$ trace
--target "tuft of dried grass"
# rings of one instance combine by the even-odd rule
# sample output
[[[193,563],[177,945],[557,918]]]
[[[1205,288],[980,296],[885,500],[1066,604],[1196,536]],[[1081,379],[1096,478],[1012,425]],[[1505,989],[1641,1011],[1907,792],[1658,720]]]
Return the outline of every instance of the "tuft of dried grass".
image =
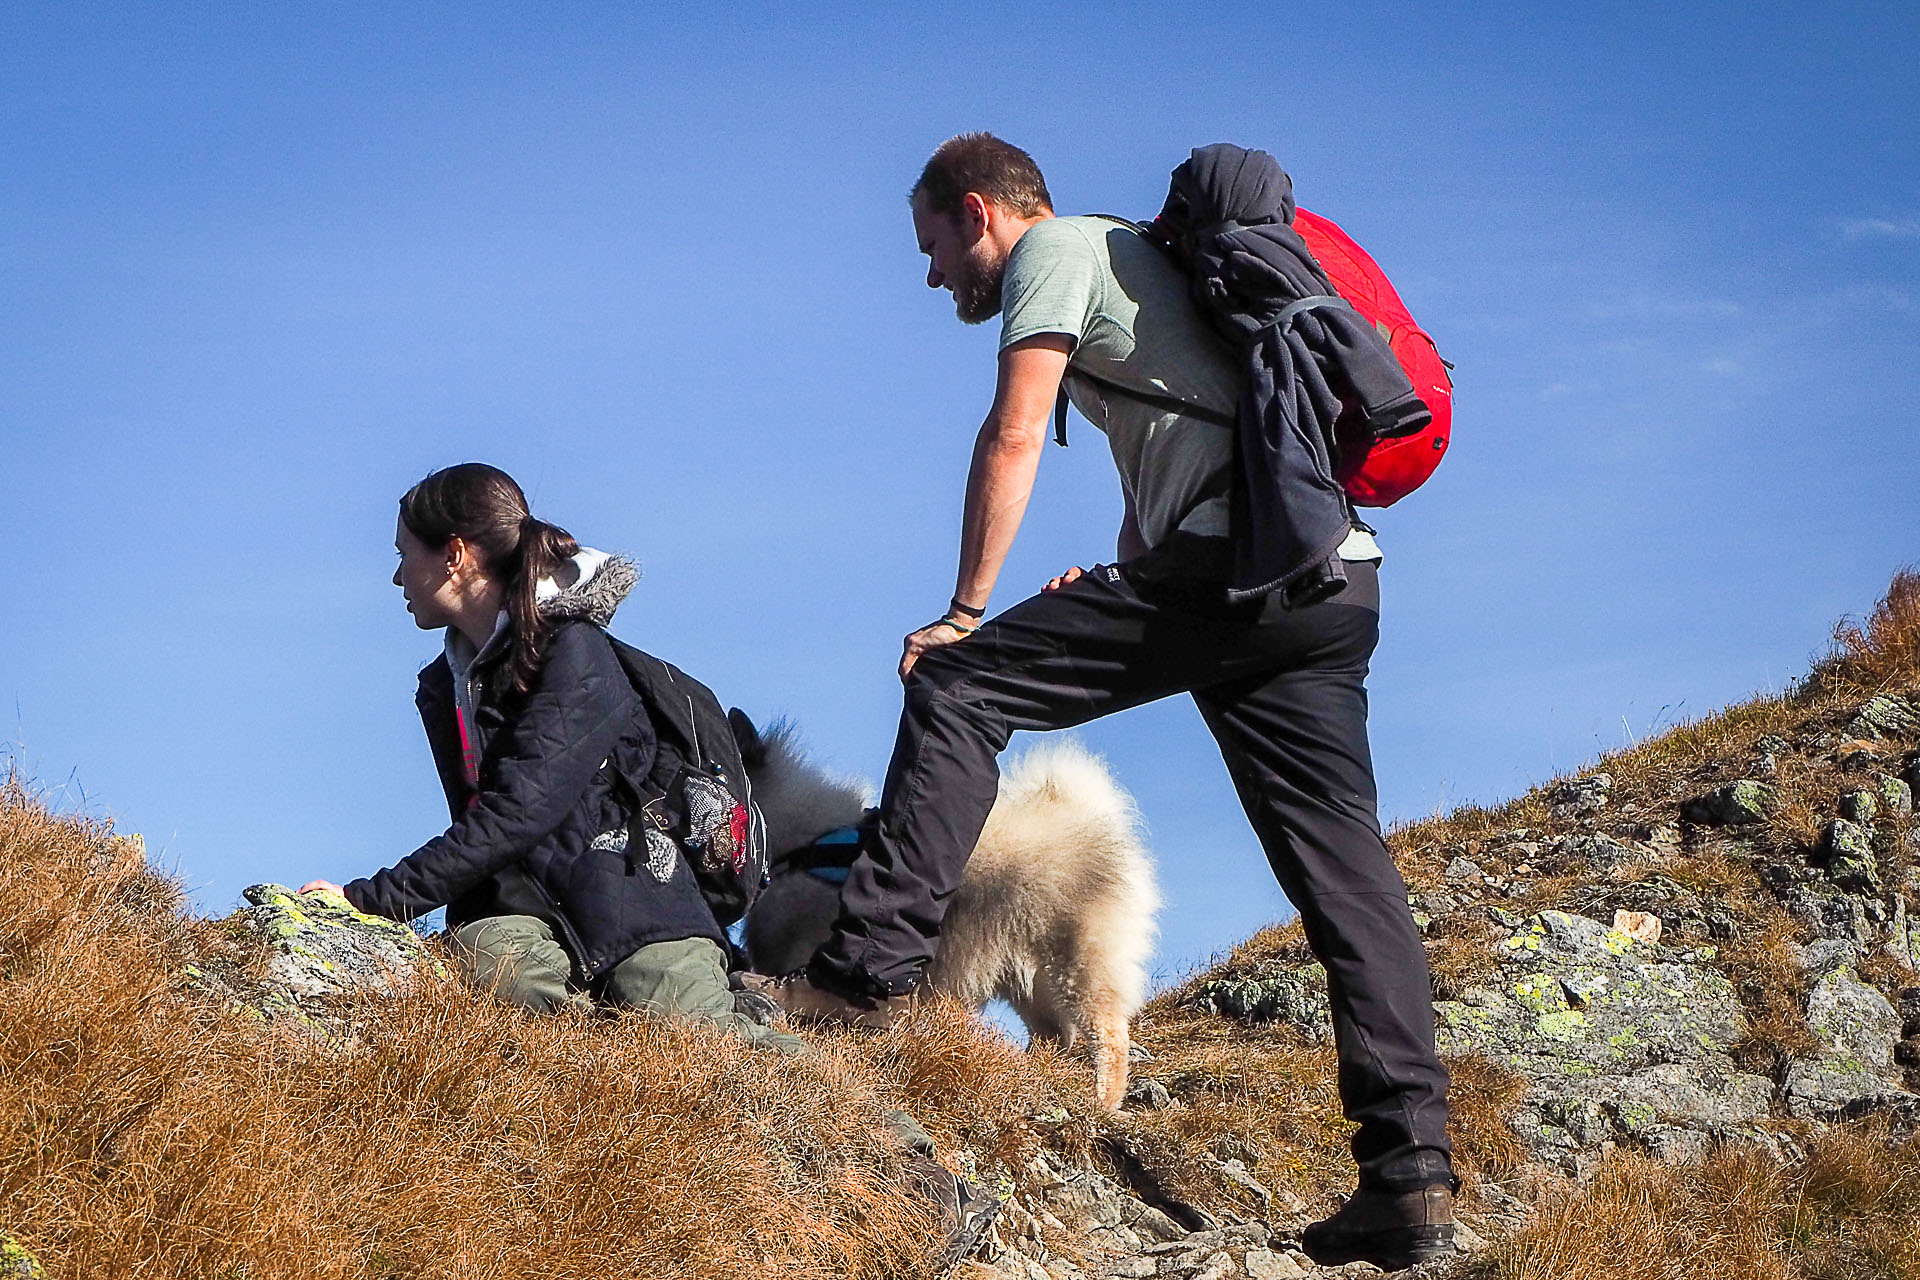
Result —
[[[1864,620],[1844,619],[1833,631],[1834,651],[1815,667],[1808,683],[1856,695],[1920,681],[1920,572],[1907,568],[1895,574],[1887,593]]]
[[[208,948],[237,948],[219,926],[178,914],[178,891],[102,825],[51,815],[16,783],[0,789],[0,1194],[9,1230],[61,1277],[401,1278],[424,1280],[484,1275],[754,1277],[923,1275],[939,1243],[930,1207],[908,1191],[886,1113],[903,1104],[925,1116],[936,1134],[1015,1151],[1024,1111],[1046,1098],[1056,1079],[953,1009],[935,1009],[880,1042],[831,1044],[799,1060],[757,1053],[714,1031],[642,1015],[533,1017],[498,1005],[454,977],[422,974],[406,994],[353,1009],[354,1042],[336,1051],[217,1006],[179,973]]]
[[[1718,1280],[1907,1280],[1920,1275],[1920,1139],[1891,1145],[1880,1130],[1843,1127],[1810,1136],[1807,1158],[1787,1167],[1752,1149],[1718,1148],[1699,1167],[1679,1168],[1636,1155],[1613,1156],[1588,1185],[1546,1205],[1530,1224],[1497,1245],[1475,1271],[1487,1280],[1687,1280],[1709,1275]]]

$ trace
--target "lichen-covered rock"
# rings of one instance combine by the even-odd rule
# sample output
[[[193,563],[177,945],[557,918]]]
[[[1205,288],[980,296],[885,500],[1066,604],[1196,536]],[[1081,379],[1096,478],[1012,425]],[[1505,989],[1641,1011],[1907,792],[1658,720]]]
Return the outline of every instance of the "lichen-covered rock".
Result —
[[[1842,965],[1820,977],[1809,996],[1806,1011],[1807,1025],[1829,1050],[1818,1059],[1796,1061],[1789,1066],[1784,1089],[1790,1113],[1803,1118],[1828,1119],[1908,1106],[1916,1100],[1902,1085],[1894,1051],[1901,1038],[1902,1018],[1880,992],[1858,979],[1849,967]]]
[[[1682,807],[1682,817],[1688,821],[1710,825],[1727,826],[1748,825],[1765,821],[1775,802],[1774,791],[1763,783],[1750,779],[1743,779],[1724,785],[1689,801]]]
[[[1278,967],[1261,975],[1208,981],[1195,990],[1195,1002],[1223,1015],[1250,1022],[1285,1022],[1297,1028],[1310,1043],[1326,1042],[1332,1035],[1330,1004],[1325,969],[1315,962],[1295,967]]]
[[[1578,834],[1559,838],[1547,844],[1539,856],[1542,868],[1557,874],[1609,871],[1631,860],[1635,852],[1633,847],[1605,834]]]
[[[1898,777],[1882,776],[1878,781],[1878,789],[1879,799],[1891,813],[1903,816],[1913,814],[1913,787],[1906,781]]]
[[[1816,854],[1828,878],[1841,887],[1856,893],[1877,895],[1881,889],[1881,882],[1870,829],[1843,817],[1828,822],[1823,832]]]
[[[1773,1088],[1768,1080],[1738,1071],[1727,1054],[1747,1033],[1743,1010],[1731,983],[1708,963],[1712,949],[1681,952],[1642,942],[1584,916],[1551,910],[1533,917],[1504,941],[1498,963],[1502,985],[1476,988],[1435,1006],[1442,1051],[1491,1057],[1516,1071],[1533,1085],[1516,1118],[1515,1129],[1541,1156],[1570,1171],[1583,1173],[1589,1164],[1581,1154],[1621,1141],[1679,1154],[1696,1148],[1665,1130],[1686,1129],[1715,1135],[1764,1118]]]
[[[1879,799],[1873,791],[1862,788],[1846,792],[1839,801],[1839,810],[1841,817],[1853,823],[1870,825],[1877,818],[1880,805]]]
[[[264,971],[256,975],[210,965],[189,970],[182,976],[270,1022],[291,1021],[323,1034],[336,1030],[335,1019],[346,998],[357,992],[393,995],[426,956],[422,939],[407,925],[357,912],[342,896],[324,891],[301,894],[278,884],[251,885],[242,895],[249,904],[228,917],[229,926],[266,943],[267,955]]]
[[[1894,695],[1880,694],[1872,697],[1859,707],[1844,731],[1852,737],[1878,739],[1920,736],[1920,713],[1907,701]]]
[[[0,1232],[0,1280],[47,1280],[47,1274],[32,1253],[4,1232]]]

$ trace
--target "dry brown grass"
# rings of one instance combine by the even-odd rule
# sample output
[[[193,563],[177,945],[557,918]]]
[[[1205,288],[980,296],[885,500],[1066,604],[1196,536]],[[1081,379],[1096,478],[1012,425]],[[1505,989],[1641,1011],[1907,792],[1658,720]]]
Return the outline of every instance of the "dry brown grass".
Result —
[[[1588,1186],[1546,1206],[1531,1224],[1497,1246],[1477,1271],[1489,1280],[1841,1280],[1912,1280],[1920,1275],[1920,1139],[1894,1147],[1872,1129],[1838,1129],[1811,1137],[1808,1158],[1787,1168],[1752,1150],[1719,1149],[1698,1168],[1675,1168],[1637,1156],[1615,1157]]]
[[[832,1045],[797,1061],[754,1052],[717,1033],[636,1015],[605,1021],[564,1016],[536,1018],[500,1007],[454,978],[423,977],[407,995],[361,1008],[353,1047],[337,1053],[218,1008],[174,976],[188,959],[233,942],[217,927],[176,914],[176,890],[101,826],[50,815],[14,785],[0,803],[0,1222],[65,1280],[95,1277],[408,1277],[671,1275],[832,1277],[922,1274],[936,1241],[928,1210],[903,1188],[884,1113],[904,1102],[940,1137],[1010,1154],[1026,1142],[1020,1119],[1074,1069],[1042,1058],[1041,1069],[952,1009],[936,1009],[886,1038]]]
[[[1863,621],[1844,620],[1833,630],[1834,650],[1813,672],[1809,681],[1848,694],[1865,694],[1914,681],[1920,673],[1920,573],[1909,569],[1895,574],[1887,593]]]

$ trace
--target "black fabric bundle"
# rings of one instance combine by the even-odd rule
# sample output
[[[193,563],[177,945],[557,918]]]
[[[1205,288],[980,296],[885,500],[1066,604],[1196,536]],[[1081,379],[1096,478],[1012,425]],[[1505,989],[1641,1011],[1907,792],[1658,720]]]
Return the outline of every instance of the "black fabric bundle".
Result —
[[[1432,418],[1378,329],[1341,300],[1292,224],[1295,209],[1289,177],[1270,154],[1226,144],[1198,148],[1174,171],[1165,207],[1148,229],[1186,264],[1196,305],[1248,364],[1249,392],[1240,402],[1238,491],[1234,503],[1236,562],[1229,598],[1248,601],[1281,589],[1291,604],[1312,603],[1342,589],[1346,575],[1334,553],[1351,528],[1351,510],[1334,473],[1335,423],[1348,396],[1373,439],[1411,433]]]

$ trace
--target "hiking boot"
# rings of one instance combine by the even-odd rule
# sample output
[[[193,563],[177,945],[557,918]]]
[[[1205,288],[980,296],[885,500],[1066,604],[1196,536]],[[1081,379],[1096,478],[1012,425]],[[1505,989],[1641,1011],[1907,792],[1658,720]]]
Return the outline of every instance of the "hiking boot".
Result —
[[[816,985],[804,973],[775,978],[752,974],[741,975],[745,991],[764,996],[778,1006],[788,1019],[800,1023],[827,1023],[883,1032],[911,1006],[911,996],[850,996]]]
[[[947,1241],[934,1276],[936,1280],[944,1280],[976,1251],[1001,1210],[1001,1200],[980,1192],[965,1179],[947,1169],[931,1156],[915,1152],[908,1156],[908,1176],[915,1190],[938,1206]]]
[[[1401,1270],[1432,1259],[1455,1256],[1460,1252],[1454,1241],[1453,1195],[1447,1184],[1437,1184],[1418,1190],[1400,1192],[1362,1188],[1331,1217],[1309,1225],[1302,1234],[1302,1249],[1315,1264],[1329,1267],[1365,1260],[1387,1271]]]

